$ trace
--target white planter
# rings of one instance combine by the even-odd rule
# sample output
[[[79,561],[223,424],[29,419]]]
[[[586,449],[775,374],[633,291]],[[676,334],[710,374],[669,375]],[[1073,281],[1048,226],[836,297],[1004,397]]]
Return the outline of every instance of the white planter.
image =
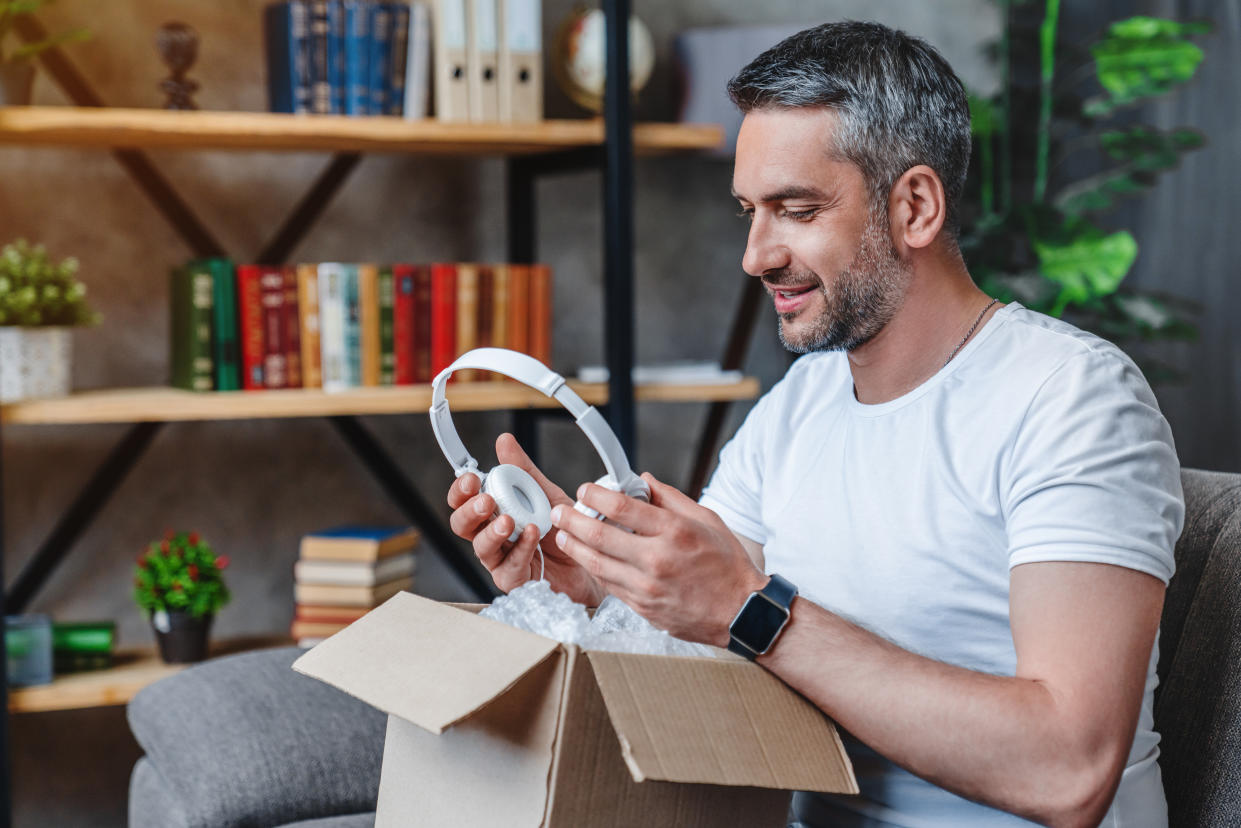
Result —
[[[0,401],[7,402],[36,397],[61,396],[69,394],[71,369],[71,327],[28,327],[2,326],[0,330]]]

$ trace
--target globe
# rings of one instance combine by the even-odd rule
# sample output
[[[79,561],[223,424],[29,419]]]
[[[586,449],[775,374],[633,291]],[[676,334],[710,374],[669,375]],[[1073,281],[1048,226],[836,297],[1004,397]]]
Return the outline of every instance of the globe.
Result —
[[[569,15],[559,29],[555,45],[552,69],[558,84],[573,102],[595,113],[602,113],[606,72],[605,42],[606,36],[606,20],[602,9],[588,9],[579,7]],[[630,89],[635,94],[642,89],[649,80],[654,66],[654,44],[649,28],[636,17],[631,16],[629,22]]]

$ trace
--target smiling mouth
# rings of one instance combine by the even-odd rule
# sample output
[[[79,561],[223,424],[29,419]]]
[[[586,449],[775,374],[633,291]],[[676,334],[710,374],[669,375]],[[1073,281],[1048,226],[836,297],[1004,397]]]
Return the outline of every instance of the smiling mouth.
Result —
[[[809,292],[817,288],[817,284],[812,283],[803,286],[783,287],[779,287],[769,284],[767,286],[768,290],[774,295],[786,299],[796,298]]]

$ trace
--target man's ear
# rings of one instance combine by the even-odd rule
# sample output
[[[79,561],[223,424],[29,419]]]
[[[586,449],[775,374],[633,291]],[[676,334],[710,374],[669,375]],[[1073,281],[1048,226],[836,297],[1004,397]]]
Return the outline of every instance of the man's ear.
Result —
[[[925,165],[917,165],[904,172],[891,189],[889,200],[889,217],[893,242],[899,252],[904,253],[911,249],[926,248],[938,236],[947,219],[947,208],[944,188],[941,180],[933,169]]]

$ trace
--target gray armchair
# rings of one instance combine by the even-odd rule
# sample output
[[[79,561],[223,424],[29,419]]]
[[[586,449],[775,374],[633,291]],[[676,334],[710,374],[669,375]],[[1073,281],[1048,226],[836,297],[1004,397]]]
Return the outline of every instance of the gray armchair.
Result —
[[[373,826],[385,724],[385,715],[333,689],[289,669],[300,650],[285,648],[223,658],[194,667],[144,689],[128,705],[130,727],[146,754],[134,767],[130,789],[130,828],[200,828],[292,826],[299,828],[360,828]],[[1183,473],[1186,501],[1186,525],[1176,550],[1177,572],[1169,588],[1161,628],[1160,682],[1155,701],[1156,727],[1162,735],[1160,763],[1173,827],[1188,828],[1241,825],[1241,594],[1241,475],[1187,470]]]

